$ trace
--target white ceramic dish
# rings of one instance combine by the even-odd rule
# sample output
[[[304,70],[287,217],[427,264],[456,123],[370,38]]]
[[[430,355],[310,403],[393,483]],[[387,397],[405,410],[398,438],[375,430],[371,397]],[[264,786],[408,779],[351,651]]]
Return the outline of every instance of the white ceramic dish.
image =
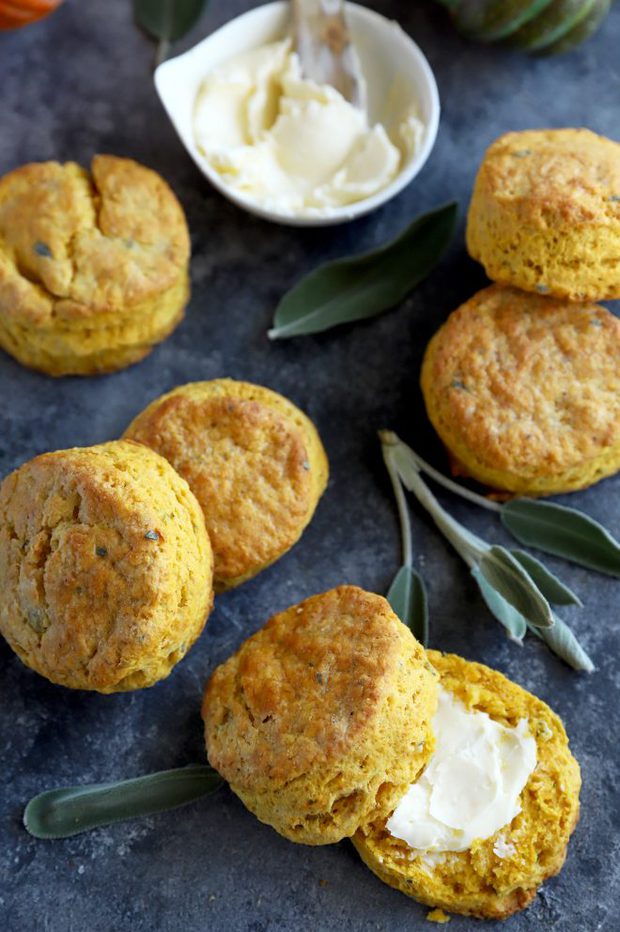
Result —
[[[295,226],[327,226],[349,221],[375,209],[399,193],[417,175],[428,158],[433,147],[438,129],[440,109],[438,92],[433,73],[424,55],[412,39],[393,21],[354,3],[347,3],[347,14],[351,31],[368,85],[368,112],[370,123],[384,121],[386,102],[394,96],[394,87],[398,85],[398,97],[408,96],[408,102],[415,104],[425,128],[423,140],[415,154],[406,161],[396,178],[385,188],[367,199],[334,209],[326,216],[291,215],[266,209],[246,195],[230,189],[199,152],[194,139],[193,116],[196,95],[207,72],[238,54],[284,37],[289,29],[289,3],[275,2],[257,8],[232,20],[185,53],[160,65],[155,72],[155,86],[162,102],[183,144],[201,171],[218,191],[235,204],[264,219]]]

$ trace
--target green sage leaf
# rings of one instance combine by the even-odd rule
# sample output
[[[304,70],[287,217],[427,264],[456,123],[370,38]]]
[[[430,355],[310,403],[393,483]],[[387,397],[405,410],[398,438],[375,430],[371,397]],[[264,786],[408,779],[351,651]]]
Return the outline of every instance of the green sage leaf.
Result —
[[[577,595],[573,592],[540,561],[528,553],[517,549],[511,549],[510,553],[523,567],[549,602],[553,604],[564,605],[574,604],[579,606],[583,604]]]
[[[518,498],[503,504],[501,511],[501,520],[506,529],[521,543],[561,557],[588,568],[616,577],[620,577],[620,545],[604,527],[590,517],[573,509],[553,503],[523,498]]]
[[[132,779],[104,784],[95,784],[55,789],[44,792],[31,799],[24,810],[24,824],[29,833],[40,839],[55,839],[67,837],[115,822],[153,814],[178,807],[213,792],[223,784],[222,778],[208,765],[191,765],[187,767],[159,772]]]
[[[491,585],[487,581],[478,567],[474,567],[471,572],[479,587],[483,599],[491,612],[507,631],[511,639],[521,644],[527,629],[526,621],[520,613]]]
[[[179,40],[191,30],[200,17],[207,4],[207,0],[134,0],[134,14],[136,22],[151,38],[168,43]]]
[[[362,255],[335,260],[320,266],[304,278],[285,295],[276,308],[273,327],[267,334],[272,339],[279,339],[325,331],[338,325],[372,317],[392,307],[404,298],[408,292],[430,273],[450,244],[454,233],[457,215],[457,203],[450,203],[438,209],[417,218],[398,236],[386,245]]]
[[[486,581],[534,627],[550,627],[553,623],[553,617],[549,604],[534,582],[518,561],[502,546],[492,546],[480,559],[479,568]]]
[[[593,672],[595,668],[591,659],[568,626],[558,617],[554,615],[554,625],[550,628],[542,629],[529,626],[533,633],[546,643],[549,648],[574,669],[587,672]]]
[[[399,569],[387,593],[387,599],[394,612],[404,624],[408,626],[416,638],[424,647],[428,647],[429,624],[428,601],[424,581],[418,572],[410,566],[406,565]]]

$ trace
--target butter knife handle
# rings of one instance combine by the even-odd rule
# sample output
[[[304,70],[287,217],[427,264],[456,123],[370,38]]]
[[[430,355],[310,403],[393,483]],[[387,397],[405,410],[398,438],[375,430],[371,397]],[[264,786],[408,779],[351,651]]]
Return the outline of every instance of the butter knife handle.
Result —
[[[318,83],[331,85],[356,107],[365,110],[366,100],[366,89],[356,52],[351,39],[345,14],[344,0],[291,0],[292,6],[295,44],[304,76]]]

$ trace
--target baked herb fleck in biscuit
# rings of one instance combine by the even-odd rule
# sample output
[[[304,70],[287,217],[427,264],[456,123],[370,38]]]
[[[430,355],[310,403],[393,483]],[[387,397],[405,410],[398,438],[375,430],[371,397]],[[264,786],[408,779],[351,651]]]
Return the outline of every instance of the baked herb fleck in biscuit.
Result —
[[[620,298],[620,144],[585,129],[553,129],[507,133],[496,140],[486,152],[476,179],[467,221],[467,245],[471,256],[481,262],[491,280],[526,290],[581,301]]]
[[[521,794],[521,810],[510,824],[488,839],[475,841],[469,850],[440,853],[426,858],[387,831],[384,817],[377,818],[355,834],[353,842],[364,861],[379,878],[404,893],[427,905],[482,918],[502,919],[531,903],[541,882],[559,872],[564,862],[568,841],[579,817],[580,768],[571,753],[562,723],[546,704],[496,671],[453,655],[429,650],[428,657],[440,675],[440,683],[470,710],[484,712],[504,726],[515,727],[521,719],[526,719],[537,746],[537,764]]]
[[[385,599],[352,586],[343,586],[311,598],[273,617],[264,627],[246,641],[235,655],[215,670],[206,689],[203,706],[208,759],[256,816],[293,841],[312,845],[332,843],[350,835],[377,810],[387,815],[430,757],[433,745],[430,723],[436,707],[436,676],[421,646],[391,610]]]
[[[188,295],[189,236],[183,211],[170,188],[157,173],[129,159],[100,155],[93,159],[91,173],[74,163],[31,163],[0,178],[0,346],[24,364],[54,376],[115,371],[141,359],[179,324]]]
[[[421,384],[429,418],[453,458],[455,470],[496,489],[533,496],[555,494],[583,488],[620,469],[620,321],[603,307],[590,304],[574,304],[495,285],[481,291],[454,312],[429,343],[422,366]]]
[[[328,467],[326,455],[315,427],[306,415],[284,397],[264,387],[228,379],[186,384],[153,401],[128,427],[125,436],[150,446],[166,458],[187,481],[202,507],[213,547],[215,563],[214,575],[216,592],[228,589],[250,578],[282,556],[298,539],[311,518],[327,483]]]
[[[199,636],[212,605],[212,553],[199,506],[184,480],[158,454],[134,442],[118,441],[89,448],[65,450],[36,457],[8,476],[0,487],[0,631],[25,664],[59,685],[108,693],[148,686],[167,675]]]

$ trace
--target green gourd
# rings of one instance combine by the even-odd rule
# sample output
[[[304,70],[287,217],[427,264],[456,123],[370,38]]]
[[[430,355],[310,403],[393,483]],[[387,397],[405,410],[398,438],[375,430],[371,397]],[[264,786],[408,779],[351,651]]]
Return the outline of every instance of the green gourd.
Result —
[[[496,42],[500,41],[528,52],[539,54],[556,54],[568,51],[587,39],[595,32],[609,11],[613,0],[438,0],[449,9],[456,26],[463,35],[482,42]]]

